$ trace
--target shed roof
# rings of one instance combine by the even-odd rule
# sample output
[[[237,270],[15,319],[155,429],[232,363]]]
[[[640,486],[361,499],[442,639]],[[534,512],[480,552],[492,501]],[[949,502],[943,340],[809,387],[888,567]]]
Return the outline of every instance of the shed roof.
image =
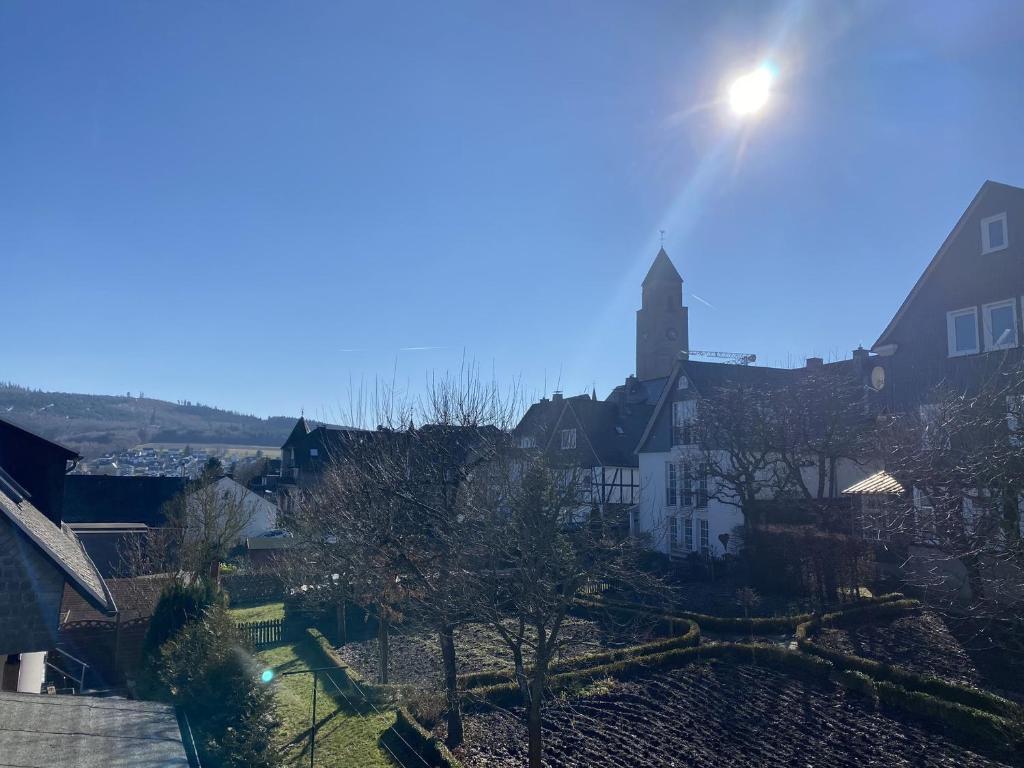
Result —
[[[134,768],[186,768],[190,765],[175,712],[171,706],[153,702],[86,696],[54,696],[0,692],[0,759],[3,765],[20,766],[73,766],[77,768],[107,768],[130,765]]]
[[[882,470],[854,484],[842,491],[843,495],[902,495],[905,491],[904,487],[890,474]]]

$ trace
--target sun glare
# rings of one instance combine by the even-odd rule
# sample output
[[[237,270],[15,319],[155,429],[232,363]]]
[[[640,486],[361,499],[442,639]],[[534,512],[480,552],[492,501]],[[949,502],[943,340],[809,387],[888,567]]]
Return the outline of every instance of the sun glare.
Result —
[[[738,78],[729,89],[729,103],[734,113],[738,115],[748,115],[758,112],[765,104],[769,98],[772,82],[774,78],[772,73],[765,65],[751,72]]]

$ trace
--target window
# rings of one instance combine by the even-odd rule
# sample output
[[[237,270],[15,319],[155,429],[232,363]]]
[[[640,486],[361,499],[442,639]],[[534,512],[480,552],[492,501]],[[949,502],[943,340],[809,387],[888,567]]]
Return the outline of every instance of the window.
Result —
[[[690,552],[694,551],[693,520],[688,518],[684,520],[684,533],[685,549]]]
[[[694,443],[692,426],[695,418],[696,402],[692,400],[674,401],[672,407],[672,445],[688,445]]]
[[[700,509],[706,508],[708,504],[708,492],[707,473],[706,469],[703,465],[698,467],[697,474],[696,501],[696,507]]]
[[[675,550],[678,546],[678,520],[675,516],[669,517],[669,539],[670,549]]]
[[[709,536],[709,522],[703,519],[699,521],[700,529],[700,549],[701,553],[706,555],[710,553]]]
[[[1017,346],[1018,331],[1017,327],[1016,298],[982,306],[985,343],[986,351],[1012,348]]]
[[[310,457],[318,457],[318,449],[316,448],[310,448],[309,453]]]
[[[940,404],[921,404],[918,410],[922,433],[922,447],[929,450],[946,449],[950,447],[950,439],[947,428],[947,421],[945,412]]]
[[[1008,245],[1006,216],[1006,212],[994,216],[986,218],[981,221],[982,237],[982,253],[985,254],[1005,249]]]
[[[524,436],[520,438],[520,448],[523,449],[536,448],[536,441],[535,437],[531,436]]]
[[[686,375],[680,375],[676,385],[679,390],[684,390],[688,389],[688,379]]]
[[[677,487],[678,469],[676,464],[669,461],[666,465],[666,482],[665,486],[666,492],[666,506],[674,507],[677,503]]]
[[[682,505],[686,507],[692,507],[693,503],[693,485],[691,469],[686,465],[682,465]]]
[[[976,308],[972,307],[947,313],[948,353],[949,357],[979,353],[979,346]]]
[[[576,449],[576,428],[572,429],[565,429],[561,430],[561,449],[565,450],[570,449]]]

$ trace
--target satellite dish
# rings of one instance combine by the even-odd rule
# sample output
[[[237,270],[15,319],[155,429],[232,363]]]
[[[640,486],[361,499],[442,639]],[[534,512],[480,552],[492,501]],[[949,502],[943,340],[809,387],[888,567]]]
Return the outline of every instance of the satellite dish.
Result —
[[[882,390],[885,384],[885,369],[881,366],[875,366],[871,373],[871,386],[877,391]]]

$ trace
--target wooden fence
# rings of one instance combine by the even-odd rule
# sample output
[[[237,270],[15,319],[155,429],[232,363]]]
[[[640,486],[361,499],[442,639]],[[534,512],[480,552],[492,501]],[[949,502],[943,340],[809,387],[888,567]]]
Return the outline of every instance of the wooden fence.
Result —
[[[283,642],[288,634],[286,622],[282,619],[273,619],[263,621],[238,623],[236,627],[243,637],[249,640],[252,645],[257,648],[265,647]]]

